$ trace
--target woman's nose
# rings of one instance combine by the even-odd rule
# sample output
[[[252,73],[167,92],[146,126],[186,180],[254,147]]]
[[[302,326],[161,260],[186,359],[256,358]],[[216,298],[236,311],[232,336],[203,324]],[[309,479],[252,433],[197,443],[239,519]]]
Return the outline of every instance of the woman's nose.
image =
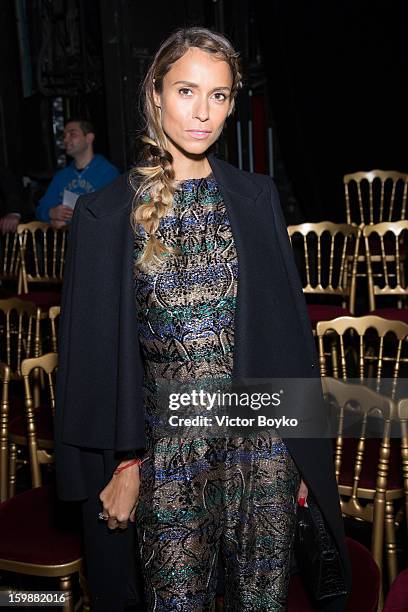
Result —
[[[208,120],[209,116],[208,101],[206,100],[199,100],[195,106],[193,112],[193,118],[199,118],[201,122],[202,121]]]

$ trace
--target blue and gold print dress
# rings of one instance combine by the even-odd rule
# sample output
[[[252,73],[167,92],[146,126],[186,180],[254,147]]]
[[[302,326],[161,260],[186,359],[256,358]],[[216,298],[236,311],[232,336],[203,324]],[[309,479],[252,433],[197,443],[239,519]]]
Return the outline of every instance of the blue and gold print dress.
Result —
[[[165,612],[214,611],[219,554],[225,569],[225,611],[284,611],[286,607],[290,557],[296,517],[296,501],[300,475],[282,440],[272,433],[250,438],[227,437],[208,438],[204,435],[189,440],[174,436],[157,437],[154,430],[157,380],[166,379],[187,382],[230,378],[233,369],[234,321],[239,273],[238,259],[224,199],[212,172],[208,177],[178,181],[172,208],[161,220],[156,235],[165,244],[181,248],[181,254],[167,256],[160,271],[144,272],[134,265],[134,283],[140,342],[145,371],[144,388],[147,433],[149,444],[141,469],[141,482],[136,521],[139,551],[142,562],[147,610]],[[135,232],[134,263],[146,244],[147,234],[139,224]]]

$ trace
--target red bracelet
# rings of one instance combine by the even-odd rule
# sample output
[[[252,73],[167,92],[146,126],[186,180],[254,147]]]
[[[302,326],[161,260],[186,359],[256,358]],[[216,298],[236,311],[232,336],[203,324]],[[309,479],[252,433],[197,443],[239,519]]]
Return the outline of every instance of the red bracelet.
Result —
[[[140,466],[140,465],[142,461],[140,458],[137,458],[130,461],[130,462],[123,466],[119,467],[115,469],[114,474],[118,474],[119,473],[123,470],[131,466],[136,464]]]

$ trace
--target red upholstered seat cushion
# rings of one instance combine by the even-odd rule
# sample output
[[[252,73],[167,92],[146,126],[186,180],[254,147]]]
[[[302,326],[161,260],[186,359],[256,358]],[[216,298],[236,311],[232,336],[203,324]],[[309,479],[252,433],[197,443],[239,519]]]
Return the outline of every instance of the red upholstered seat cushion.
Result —
[[[43,309],[47,309],[52,306],[56,305],[60,305],[61,297],[61,291],[31,291],[26,294],[22,294],[18,296],[21,299],[33,302],[39,306]]]
[[[37,438],[44,440],[53,440],[54,436],[54,429],[52,413],[49,405],[45,404],[38,406],[40,407],[34,410],[34,418]],[[27,436],[27,421],[25,413],[10,419],[9,426],[9,433],[12,434],[25,437]]]
[[[392,584],[391,588],[387,596],[383,610],[383,612],[406,612],[408,609],[408,569],[404,569],[397,577]]]
[[[376,612],[379,594],[380,582],[380,571],[369,550],[358,542],[352,539],[347,537],[346,540],[352,571],[352,591],[347,601],[345,612]],[[323,608],[314,605],[310,600],[303,585],[302,580],[299,574],[295,574],[290,578],[288,601],[288,612],[320,612]],[[398,608],[398,612],[402,612],[403,608]],[[389,612],[393,611],[392,607]]]
[[[333,319],[342,316],[351,316],[350,310],[345,309],[340,306],[333,305],[315,304],[308,304],[307,306],[309,317],[311,323],[313,328],[316,327],[317,321],[325,321]]]
[[[377,608],[380,586],[380,571],[370,551],[364,546],[355,540],[348,537],[346,539],[352,571],[352,592],[348,599],[345,612],[376,612]]]
[[[17,295],[15,292],[7,289],[2,286],[0,288],[0,299],[9,299],[13,297],[16,297]]]
[[[375,489],[381,440],[377,438],[368,438],[365,443],[365,449],[362,470],[360,475],[359,486],[362,488]],[[354,469],[358,439],[352,438],[344,438],[341,469],[340,473],[339,484],[351,486],[353,482]],[[390,444],[390,452],[388,482],[387,489],[399,489],[403,487],[402,466],[400,440],[392,437]]]
[[[55,488],[52,484],[26,491],[11,498],[0,504],[0,559],[4,559],[42,565],[56,565],[69,563],[80,558],[82,554],[82,535],[79,518],[76,512],[69,503],[60,502],[57,498]]]
[[[396,320],[408,323],[408,309],[388,308],[380,308],[369,313],[370,315],[374,315],[382,317],[389,320]]]
[[[290,579],[288,595],[288,612],[317,612],[322,609],[314,606],[311,601],[306,590],[305,589],[300,574],[293,574]]]
[[[9,401],[10,405],[9,412],[9,422],[14,418],[18,416],[25,416],[25,401],[24,396],[23,381],[12,381],[9,386]]]

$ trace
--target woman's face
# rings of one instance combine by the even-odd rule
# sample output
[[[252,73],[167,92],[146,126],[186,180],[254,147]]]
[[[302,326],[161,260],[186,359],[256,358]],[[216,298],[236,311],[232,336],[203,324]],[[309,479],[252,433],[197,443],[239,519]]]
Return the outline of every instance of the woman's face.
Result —
[[[201,155],[217,140],[221,133],[226,119],[232,106],[231,91],[233,80],[231,70],[227,62],[195,47],[191,47],[184,55],[173,64],[163,79],[162,93],[154,93],[155,105],[161,108],[161,119],[163,130],[168,138],[170,153],[174,156],[177,151],[188,155]]]

